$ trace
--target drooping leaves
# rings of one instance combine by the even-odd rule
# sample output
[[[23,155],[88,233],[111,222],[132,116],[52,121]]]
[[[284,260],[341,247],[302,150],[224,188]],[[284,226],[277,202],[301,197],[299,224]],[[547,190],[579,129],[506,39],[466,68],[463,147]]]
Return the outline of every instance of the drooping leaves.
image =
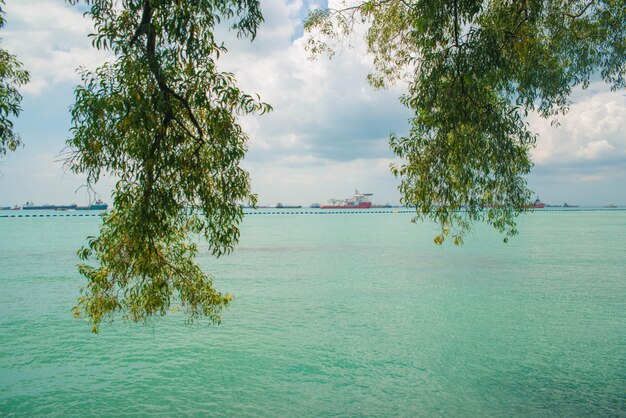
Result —
[[[416,206],[418,219],[431,218],[440,224],[441,230],[435,241],[440,244],[449,235],[459,244],[474,221],[485,220],[509,237],[517,233],[515,217],[528,208],[530,193],[525,178],[532,166],[529,154],[536,138],[524,119],[532,110],[547,118],[567,112],[572,87],[579,85],[586,87],[594,74],[599,74],[614,90],[626,87],[626,5],[623,1],[553,0],[499,1],[459,0],[448,1],[438,0],[372,0],[353,3],[337,9],[320,9],[312,12],[305,26],[310,32],[308,47],[315,54],[333,51],[333,42],[352,33],[357,23],[369,23],[365,38],[369,52],[373,55],[375,71],[367,78],[374,87],[380,88],[399,80],[406,80],[408,87],[400,101],[414,112],[407,137],[391,136],[391,148],[402,161],[392,167],[392,172],[401,179],[400,189],[405,205]]]
[[[7,151],[15,151],[22,143],[20,136],[13,129],[13,123],[12,118],[18,116],[22,110],[20,104],[22,100],[22,96],[18,89],[29,81],[30,77],[28,72],[24,69],[22,63],[13,55],[3,49],[0,49],[0,157],[6,156]],[[0,28],[4,27],[6,22],[2,8],[4,1],[0,0]]]
[[[227,50],[215,37],[214,30],[219,21],[228,20],[239,35],[253,37],[262,19],[257,0],[244,0],[179,2],[172,0],[127,0],[117,3],[105,0],[85,0],[96,26],[93,42],[95,47],[110,49],[117,58],[94,72],[82,71],[83,84],[76,89],[76,102],[72,109],[72,136],[68,142],[72,154],[67,163],[73,172],[87,174],[89,183],[96,183],[104,173],[116,178],[113,211],[105,215],[99,237],[91,238],[87,247],[78,253],[83,260],[96,259],[98,266],[80,265],[80,272],[88,279],[74,312],[92,322],[96,333],[102,320],[121,312],[126,319],[138,321],[166,313],[173,300],[179,300],[192,321],[201,316],[218,323],[220,311],[232,297],[216,292],[209,277],[193,262],[198,249],[192,237],[200,233],[208,242],[210,250],[216,257],[231,251],[239,237],[238,225],[243,215],[241,203],[254,204],[257,197],[251,193],[248,173],[239,166],[245,153],[247,138],[237,121],[237,116],[254,112],[265,113],[272,108],[238,89],[233,75],[217,70],[217,58]]]

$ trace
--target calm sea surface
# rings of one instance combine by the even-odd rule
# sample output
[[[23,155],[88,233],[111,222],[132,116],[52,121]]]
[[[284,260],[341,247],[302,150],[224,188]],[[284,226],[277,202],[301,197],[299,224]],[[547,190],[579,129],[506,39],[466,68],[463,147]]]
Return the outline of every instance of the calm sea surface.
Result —
[[[626,415],[626,211],[537,212],[520,219],[521,234],[507,244],[492,230],[480,225],[462,247],[433,245],[434,227],[428,224],[413,225],[408,214],[248,215],[243,223],[241,242],[234,253],[216,261],[204,252],[199,263],[214,276],[219,290],[232,292],[235,297],[220,326],[186,325],[180,312],[144,325],[118,322],[103,326],[100,335],[92,335],[87,324],[70,316],[82,281],[76,270],[76,252],[88,235],[97,233],[100,217],[0,218],[0,416],[178,415],[247,416],[449,416]]]

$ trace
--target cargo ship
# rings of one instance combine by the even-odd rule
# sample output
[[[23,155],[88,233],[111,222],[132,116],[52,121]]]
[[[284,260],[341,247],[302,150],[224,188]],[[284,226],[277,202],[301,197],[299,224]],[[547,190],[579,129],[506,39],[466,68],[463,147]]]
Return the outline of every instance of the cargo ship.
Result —
[[[93,203],[88,206],[79,206],[75,208],[78,210],[107,210],[108,208],[108,204],[103,202],[99,199]]]
[[[280,209],[287,209],[302,208],[302,206],[300,205],[285,205],[279,202],[276,206],[275,208]]]
[[[54,205],[50,204],[40,205],[36,205],[31,202],[27,202],[23,205],[21,209],[26,210],[54,210],[58,211],[73,210],[107,210],[108,204],[103,202],[98,199],[93,203],[87,206],[79,206],[75,204],[69,205]],[[13,208],[14,210],[17,208]]]
[[[54,205],[50,204],[40,205],[35,205],[31,202],[26,202],[22,207],[23,210],[77,210],[77,204],[67,205]]]
[[[542,209],[546,207],[546,204],[539,199],[539,197],[537,197],[535,201],[524,206],[523,207],[523,208],[528,209]],[[490,208],[494,206],[485,206],[486,208]]]
[[[368,209],[372,207],[372,202],[368,198],[374,194],[368,193],[359,193],[358,190],[355,190],[355,194],[351,198],[343,199],[330,199],[328,205],[320,205],[320,209]]]

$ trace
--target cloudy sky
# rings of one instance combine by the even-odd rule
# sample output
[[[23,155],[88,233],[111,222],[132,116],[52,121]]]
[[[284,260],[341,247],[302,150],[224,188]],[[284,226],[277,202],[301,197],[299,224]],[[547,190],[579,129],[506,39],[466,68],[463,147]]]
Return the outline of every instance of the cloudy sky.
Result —
[[[257,93],[275,109],[270,115],[246,118],[242,122],[251,139],[244,165],[251,173],[254,192],[258,194],[261,204],[289,203],[306,205],[351,195],[355,189],[373,193],[375,203],[398,202],[397,181],[389,172],[389,164],[395,160],[387,145],[388,133],[406,134],[409,114],[397,101],[403,86],[386,91],[374,91],[364,81],[372,63],[357,41],[355,48],[345,48],[330,61],[323,57],[311,62],[303,47],[302,20],[313,3],[301,0],[262,0],[265,22],[254,43],[236,40],[232,35],[224,34],[230,51],[221,62],[223,69],[236,73],[241,88],[250,93]],[[22,204],[28,200],[38,203],[87,203],[88,195],[82,186],[84,179],[64,170],[61,157],[70,125],[68,110],[73,101],[73,89],[78,80],[75,70],[79,67],[95,68],[110,57],[93,49],[87,35],[92,30],[91,23],[75,8],[66,5],[64,0],[6,0],[7,26],[0,32],[1,46],[17,55],[31,73],[32,82],[24,88],[23,112],[15,125],[26,146],[0,160],[0,206]],[[543,201],[557,205],[564,201],[585,205],[626,204],[626,96],[624,91],[611,93],[602,83],[594,83],[588,90],[575,92],[569,114],[559,119],[560,127],[552,127],[550,121],[532,116],[528,120],[540,136],[534,154],[535,168],[529,178],[530,185]],[[104,179],[95,189],[109,202],[113,181]]]

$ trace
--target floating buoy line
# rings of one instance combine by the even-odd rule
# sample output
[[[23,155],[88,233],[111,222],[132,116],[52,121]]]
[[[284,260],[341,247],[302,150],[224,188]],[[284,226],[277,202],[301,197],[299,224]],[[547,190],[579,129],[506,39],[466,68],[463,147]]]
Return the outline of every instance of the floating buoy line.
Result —
[[[303,211],[281,210],[271,210],[249,211],[244,212],[244,215],[340,215],[389,214],[414,214],[416,210],[410,209],[393,209],[391,210],[321,210]],[[99,212],[97,213],[57,213],[11,214],[0,214],[0,218],[48,218],[52,217],[56,218],[77,217],[100,217],[106,212]],[[554,208],[534,209],[533,212],[601,212],[626,211],[626,207],[611,208],[593,207],[587,208]]]

